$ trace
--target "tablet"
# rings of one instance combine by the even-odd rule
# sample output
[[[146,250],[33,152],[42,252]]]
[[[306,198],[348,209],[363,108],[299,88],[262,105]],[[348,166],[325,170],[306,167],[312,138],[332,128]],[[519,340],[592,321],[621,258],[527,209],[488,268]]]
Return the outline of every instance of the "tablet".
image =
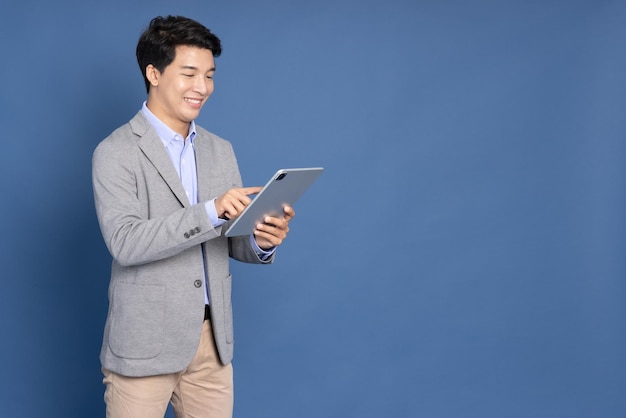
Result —
[[[322,166],[312,168],[303,168],[281,169],[274,174],[263,188],[254,198],[239,216],[235,219],[227,230],[225,236],[230,237],[251,234],[254,230],[256,225],[261,222],[265,216],[281,217],[285,206],[293,206],[305,191],[319,176],[323,170]]]

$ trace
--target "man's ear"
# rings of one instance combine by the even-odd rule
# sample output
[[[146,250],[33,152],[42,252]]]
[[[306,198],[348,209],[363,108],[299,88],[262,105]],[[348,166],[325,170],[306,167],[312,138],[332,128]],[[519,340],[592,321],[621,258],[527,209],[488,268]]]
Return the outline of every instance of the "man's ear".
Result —
[[[160,77],[160,72],[154,65],[150,64],[146,67],[145,73],[146,77],[150,83],[152,87],[154,87],[158,86],[159,81]]]

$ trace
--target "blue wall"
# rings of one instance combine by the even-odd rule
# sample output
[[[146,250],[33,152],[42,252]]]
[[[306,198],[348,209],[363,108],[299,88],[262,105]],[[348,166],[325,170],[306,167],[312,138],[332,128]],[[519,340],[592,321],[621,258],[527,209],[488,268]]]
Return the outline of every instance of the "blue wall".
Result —
[[[100,237],[93,207],[90,179],[91,153],[98,142],[136,113],[145,97],[142,79],[133,57],[136,39],[152,16],[183,13],[208,25],[224,40],[224,54],[217,60],[216,91],[198,123],[233,142],[246,185],[262,184],[279,167],[323,165],[327,170],[300,202],[291,234],[272,267],[233,264],[236,335],[236,417],[290,417],[574,418],[626,416],[626,71],[626,2],[605,0],[570,1],[348,0],[237,2],[143,0],[96,2],[26,0],[2,6],[0,86],[1,275],[0,312],[2,375],[0,382],[0,417],[104,417],[98,354],[105,313],[110,258]]]

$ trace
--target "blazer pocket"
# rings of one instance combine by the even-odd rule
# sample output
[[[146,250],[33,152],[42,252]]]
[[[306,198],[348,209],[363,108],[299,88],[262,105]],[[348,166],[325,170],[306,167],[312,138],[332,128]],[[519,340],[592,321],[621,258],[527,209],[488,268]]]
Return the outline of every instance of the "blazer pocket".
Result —
[[[118,357],[130,359],[147,359],[156,357],[162,350],[164,331],[164,312],[165,290],[164,286],[150,285],[142,285],[119,283],[114,287],[111,309],[111,326],[109,340],[111,351]]]

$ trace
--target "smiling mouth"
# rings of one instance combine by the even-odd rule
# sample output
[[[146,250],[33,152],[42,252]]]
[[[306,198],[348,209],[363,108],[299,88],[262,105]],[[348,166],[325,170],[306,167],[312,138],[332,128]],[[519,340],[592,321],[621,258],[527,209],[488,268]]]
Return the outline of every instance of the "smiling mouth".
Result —
[[[191,104],[197,105],[201,104],[203,100],[201,99],[184,98],[185,101]]]

